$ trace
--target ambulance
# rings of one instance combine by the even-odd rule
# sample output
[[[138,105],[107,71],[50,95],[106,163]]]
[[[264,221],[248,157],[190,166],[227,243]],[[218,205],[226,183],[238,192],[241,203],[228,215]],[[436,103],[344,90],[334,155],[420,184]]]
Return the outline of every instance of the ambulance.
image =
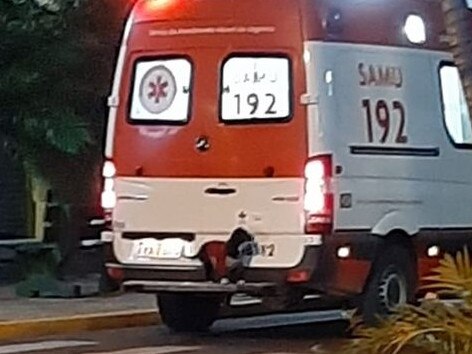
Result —
[[[460,77],[447,48],[440,2],[433,0],[139,0],[131,13],[125,30],[109,104],[110,109],[106,141],[102,201],[110,226],[102,233],[108,274],[126,290],[156,294],[159,311],[164,323],[175,331],[207,330],[219,316],[248,314],[256,301],[267,313],[297,311],[308,303],[317,308],[332,305],[360,309],[367,322],[419,297],[420,279],[429,273],[445,253],[456,252],[472,245],[472,127]],[[246,306],[234,299],[249,299]]]

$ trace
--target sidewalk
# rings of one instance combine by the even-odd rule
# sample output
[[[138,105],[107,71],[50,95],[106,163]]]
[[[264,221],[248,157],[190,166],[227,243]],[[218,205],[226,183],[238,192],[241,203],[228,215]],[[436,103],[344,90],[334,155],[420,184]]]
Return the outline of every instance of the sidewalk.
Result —
[[[98,330],[153,325],[160,323],[160,319],[157,310],[155,296],[134,293],[109,296],[98,296],[68,299],[16,298],[13,287],[0,287],[0,341],[12,341],[23,338],[30,338],[68,333],[76,333],[82,331]]]
[[[108,296],[99,296],[71,299],[60,299],[20,298],[16,297],[14,293],[14,289],[10,287],[2,287],[0,290],[0,322],[11,321],[46,318],[67,317],[81,315],[104,314],[117,312],[140,311],[157,311],[155,297],[151,295],[137,294],[128,294]]]

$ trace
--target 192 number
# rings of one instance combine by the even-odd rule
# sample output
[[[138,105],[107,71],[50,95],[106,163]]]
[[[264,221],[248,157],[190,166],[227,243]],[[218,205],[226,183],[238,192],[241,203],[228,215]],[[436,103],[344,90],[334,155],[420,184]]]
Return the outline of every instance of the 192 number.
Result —
[[[240,94],[234,95],[237,105],[237,114],[240,115],[243,104],[249,106],[250,112],[248,114],[253,115],[257,113],[261,106],[260,102],[261,100],[259,96],[254,93],[252,93],[247,96],[245,100],[243,100]],[[269,102],[265,110],[265,115],[273,115],[277,114],[277,111],[273,109],[276,103],[276,99],[275,95],[269,93],[265,95]],[[245,101],[245,103],[242,102]]]
[[[367,123],[367,134],[369,142],[374,142],[374,130],[373,126],[375,121],[376,124],[381,130],[381,134],[378,140],[381,143],[386,143],[389,136],[392,124],[391,121],[392,112],[396,113],[397,119],[399,119],[398,129],[395,135],[395,142],[404,144],[408,142],[408,138],[405,133],[406,117],[405,109],[402,103],[396,100],[392,102],[391,108],[385,100],[379,100],[373,105],[370,99],[364,99],[362,102],[363,109],[364,107]],[[373,109],[375,114],[375,120],[372,113]]]

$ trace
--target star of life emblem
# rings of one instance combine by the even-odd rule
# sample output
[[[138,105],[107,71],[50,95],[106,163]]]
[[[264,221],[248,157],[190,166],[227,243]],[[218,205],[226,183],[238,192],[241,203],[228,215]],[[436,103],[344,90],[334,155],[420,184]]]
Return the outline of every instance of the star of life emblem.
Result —
[[[172,104],[176,95],[176,81],[171,71],[164,66],[160,65],[149,70],[144,76],[141,82],[140,91],[140,100],[143,107],[152,114],[159,114],[167,110]]]

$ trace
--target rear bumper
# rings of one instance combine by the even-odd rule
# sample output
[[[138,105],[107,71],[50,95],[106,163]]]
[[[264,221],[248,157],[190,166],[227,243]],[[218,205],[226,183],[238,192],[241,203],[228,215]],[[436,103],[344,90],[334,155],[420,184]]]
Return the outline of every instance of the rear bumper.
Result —
[[[120,271],[122,284],[126,290],[148,292],[179,292],[224,293],[228,294],[241,292],[251,295],[269,295],[282,292],[288,287],[299,287],[322,294],[339,297],[352,296],[362,293],[373,263],[379,243],[379,239],[367,233],[340,233],[333,235],[325,236],[323,245],[306,247],[304,255],[299,264],[290,268],[246,268],[244,272],[245,285],[239,286],[235,284],[221,284],[209,281],[204,266],[180,267],[171,267],[143,265],[128,265],[120,264],[114,256],[111,242],[104,244],[108,268]],[[289,275],[299,271],[305,271],[308,279],[298,282],[288,282]],[[351,255],[345,259],[340,259],[337,255],[338,247],[350,245]]]
[[[279,289],[287,285],[287,278],[292,271],[303,270],[308,272],[308,277],[311,277],[320,257],[320,247],[309,247],[300,263],[296,267],[288,268],[245,268],[244,273],[244,283],[236,284],[224,284],[208,281],[207,273],[204,266],[180,267],[129,265],[120,264],[113,256],[111,244],[104,244],[107,257],[106,267],[110,270],[119,271],[122,284],[125,290],[143,292],[177,292],[224,293],[228,294],[235,293],[244,293],[252,295],[271,295],[276,293],[275,289]]]
[[[123,284],[124,289],[127,290],[140,292],[161,293],[198,293],[221,294],[226,294],[245,293],[255,295],[268,296],[276,294],[277,284],[264,282],[258,283],[224,284],[205,281],[194,282],[184,281],[141,281],[125,281]]]

